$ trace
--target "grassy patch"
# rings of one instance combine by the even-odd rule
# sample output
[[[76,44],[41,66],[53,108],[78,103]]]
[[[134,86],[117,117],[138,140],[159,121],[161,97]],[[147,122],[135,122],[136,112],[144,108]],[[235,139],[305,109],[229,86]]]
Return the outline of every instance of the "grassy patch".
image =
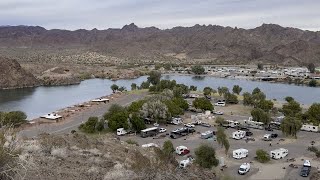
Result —
[[[138,94],[136,95],[148,92],[148,89],[140,89],[142,90],[137,90],[127,91],[127,94]]]

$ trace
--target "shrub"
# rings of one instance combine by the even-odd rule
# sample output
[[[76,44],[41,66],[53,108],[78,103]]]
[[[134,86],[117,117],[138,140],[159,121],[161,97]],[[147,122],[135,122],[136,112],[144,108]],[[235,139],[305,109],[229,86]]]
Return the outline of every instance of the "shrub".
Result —
[[[201,167],[206,168],[212,168],[213,166],[217,166],[219,162],[217,158],[216,160],[215,153],[215,149],[210,146],[206,144],[202,144],[204,145],[200,145],[195,151],[196,158],[195,162],[201,166]]]
[[[193,102],[193,106],[198,109],[207,110],[213,110],[214,108],[212,104],[208,99],[204,98],[196,98]]]
[[[165,155],[169,156],[173,155],[173,154],[175,151],[174,147],[171,141],[169,140],[168,140],[164,142],[162,150]]]
[[[261,163],[265,163],[270,161],[270,157],[268,153],[265,151],[261,149],[258,149],[256,152],[256,157],[257,161]]]
[[[81,130],[84,132],[89,133],[94,133],[96,130],[96,126],[98,122],[98,117],[89,117],[89,119],[85,123],[80,125],[79,128]]]
[[[139,146],[138,142],[135,141],[131,139],[126,140],[126,143],[134,145]]]

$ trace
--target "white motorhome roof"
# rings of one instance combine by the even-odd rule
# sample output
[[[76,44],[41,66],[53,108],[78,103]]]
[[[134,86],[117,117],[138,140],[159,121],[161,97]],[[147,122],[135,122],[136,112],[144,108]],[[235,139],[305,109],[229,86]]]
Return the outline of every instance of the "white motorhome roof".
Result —
[[[140,131],[142,132],[146,132],[158,129],[158,127],[153,127],[149,128],[146,129]]]

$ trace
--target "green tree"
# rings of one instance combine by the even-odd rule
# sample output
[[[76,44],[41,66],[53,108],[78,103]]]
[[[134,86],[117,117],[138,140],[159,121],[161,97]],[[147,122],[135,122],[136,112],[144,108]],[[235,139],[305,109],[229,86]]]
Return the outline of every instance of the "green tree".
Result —
[[[203,98],[196,98],[193,102],[193,106],[198,109],[207,110],[213,110],[214,108],[211,102],[207,99],[202,97]]]
[[[112,86],[111,84],[111,89],[113,92],[114,94],[116,90],[117,91],[119,88],[119,86],[115,84],[113,84]]]
[[[141,83],[140,88],[141,89],[149,89],[150,85],[151,84],[147,81],[145,81]]]
[[[220,126],[221,126],[226,123],[226,120],[222,117],[219,116],[215,118],[215,123],[219,125]]]
[[[307,111],[306,114],[308,120],[314,124],[312,125],[319,125],[320,123],[320,103],[315,103],[311,105]]]
[[[129,113],[138,112],[141,110],[143,105],[146,101],[147,100],[137,100],[139,101],[135,101],[130,104],[127,109]]]
[[[226,87],[218,87],[218,94],[221,96],[226,94],[229,93],[229,89]]]
[[[204,145],[200,145],[195,151],[196,158],[195,162],[201,166],[201,167],[206,168],[212,168],[213,166],[217,166],[219,163],[218,159],[216,159],[215,154],[215,149],[210,146],[206,144],[202,144]]]
[[[286,116],[284,120],[282,121],[280,126],[281,128],[281,130],[285,136],[292,136],[296,138],[297,136],[296,137],[297,132],[299,132],[302,126],[301,120],[299,116],[295,117]]]
[[[26,119],[27,117],[25,113],[21,111],[12,111],[10,112],[0,112],[0,120],[1,126],[10,126],[17,127],[21,125],[22,124],[27,122]]]
[[[264,69],[263,64],[259,63],[258,63],[257,67],[259,70],[263,70]]]
[[[168,100],[164,102],[167,107],[168,111],[170,114],[170,115],[174,117],[180,115],[184,114],[184,110],[182,109],[178,106],[171,100]]]
[[[244,94],[243,92],[243,104],[246,106],[250,106],[254,104],[254,101],[252,96],[249,92],[245,92]]]
[[[203,94],[206,95],[211,95],[212,89],[213,88],[207,87],[206,86],[203,90]]]
[[[174,104],[175,102],[175,105],[181,108],[181,109],[186,110],[189,108],[189,104],[188,103],[185,99],[181,98],[173,98],[172,100]]]
[[[252,91],[252,95],[257,94],[261,92],[263,92],[257,87]]]
[[[137,88],[137,84],[136,83],[132,83],[131,86],[131,90],[136,90]]]
[[[234,85],[232,90],[234,91],[232,92],[239,95],[241,93],[242,89],[243,88],[238,85]]]
[[[108,126],[112,131],[116,131],[118,128],[122,128],[127,129],[129,128],[128,119],[129,117],[127,112],[125,111],[121,111],[123,112],[118,112],[114,114],[111,115],[113,116],[108,117]]]
[[[310,72],[311,73],[315,73],[315,65],[313,63],[309,63],[307,67]]]
[[[288,102],[288,103],[283,105],[282,110],[281,110],[284,115],[287,116],[295,116],[295,115],[300,113],[302,112],[302,108],[301,108],[299,103],[293,100],[293,101]]]
[[[274,104],[271,100],[263,100],[265,99],[261,100],[259,103],[258,101],[257,108],[259,108],[265,111],[266,112],[268,112],[273,108]]]
[[[82,131],[88,133],[92,133],[96,132],[96,127],[98,123],[98,117],[89,117],[89,118],[85,123],[80,125],[79,128]]]
[[[194,74],[201,75],[199,74],[204,74],[205,70],[204,67],[203,67],[199,65],[195,65],[194,67],[193,65],[191,70]]]
[[[252,108],[251,115],[253,119],[253,121],[256,121],[264,123],[265,125],[269,124],[271,120],[270,115],[266,112],[259,108],[254,108],[253,110]]]
[[[311,87],[316,87],[317,85],[317,81],[314,79],[313,79],[309,81],[308,85]]]
[[[265,163],[270,161],[270,157],[268,153],[265,151],[261,149],[258,149],[256,152],[256,157],[257,161],[261,163]]]
[[[136,132],[140,132],[141,130],[146,129],[146,126],[143,119],[136,113],[133,113],[130,119],[131,125],[132,125],[132,129],[136,131]]]
[[[294,99],[294,98],[290,96],[286,96],[288,97],[285,97],[285,99],[288,103],[295,100]]]
[[[121,92],[122,92],[126,90],[126,87],[122,86],[121,87],[120,86],[118,90]]]
[[[175,97],[182,97],[183,94],[185,94],[189,93],[189,88],[186,86],[182,84],[177,84],[173,89],[174,98]]]
[[[152,71],[149,73],[149,77],[147,78],[148,82],[154,85],[156,85],[160,82],[161,74],[160,72],[156,71]]]
[[[170,114],[166,105],[167,104],[165,104],[159,100],[154,100],[150,101],[147,101],[142,107],[142,111],[141,111],[144,117],[152,118],[150,119],[153,120],[158,123],[163,122],[161,123],[166,123],[166,122],[170,117],[171,119]]]
[[[173,156],[175,151],[174,147],[171,141],[169,140],[168,140],[164,142],[162,150],[165,155],[168,156]]]
[[[197,91],[197,86],[195,86],[191,85],[189,89],[191,91]]]
[[[103,115],[104,119],[107,119],[115,114],[120,112],[124,112],[126,111],[125,108],[117,104],[112,104],[109,109],[108,112],[107,112]]]
[[[216,135],[217,141],[219,145],[220,143],[221,147],[225,147],[225,153],[227,154],[230,147],[230,146],[227,135],[225,134],[224,129],[225,128],[219,127],[218,127]]]
[[[226,103],[231,104],[238,104],[239,101],[237,95],[229,93],[226,93],[224,96],[224,97],[226,101]]]

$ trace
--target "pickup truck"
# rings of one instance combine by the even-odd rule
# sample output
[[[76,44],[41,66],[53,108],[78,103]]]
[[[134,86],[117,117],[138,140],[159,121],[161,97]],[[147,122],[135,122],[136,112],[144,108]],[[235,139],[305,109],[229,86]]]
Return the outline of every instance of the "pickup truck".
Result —
[[[249,172],[250,170],[250,163],[243,163],[239,168],[238,173],[241,175],[243,175]]]
[[[304,177],[308,177],[310,173],[311,169],[311,165],[310,160],[305,160],[302,168],[300,172],[300,176]]]

